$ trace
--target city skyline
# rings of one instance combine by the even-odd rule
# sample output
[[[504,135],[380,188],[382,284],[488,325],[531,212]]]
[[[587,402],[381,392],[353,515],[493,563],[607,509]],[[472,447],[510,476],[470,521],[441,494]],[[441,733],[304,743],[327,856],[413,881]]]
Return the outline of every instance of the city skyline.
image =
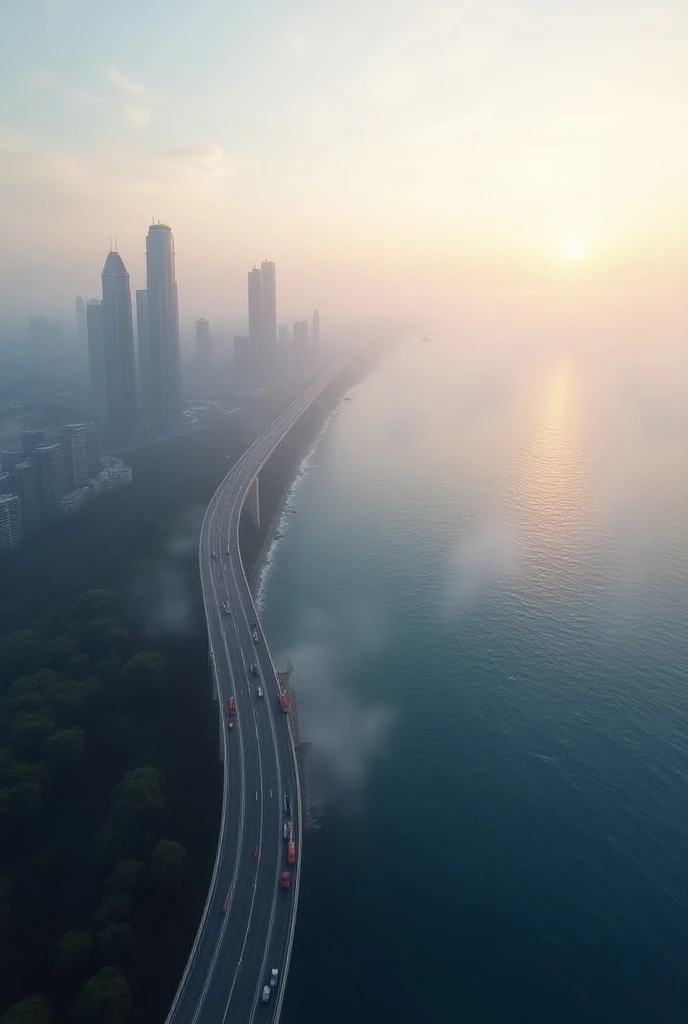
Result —
[[[8,316],[67,310],[75,295],[97,294],[92,255],[115,232],[133,281],[142,287],[145,258],[139,227],[154,214],[170,221],[185,268],[181,316],[192,321],[201,313],[216,323],[244,305],[243,275],[255,252],[269,253],[280,267],[280,291],[290,297],[290,320],[316,303],[328,309],[328,322],[351,315],[351,296],[356,295],[356,315],[448,318],[504,308],[504,322],[557,324],[582,307],[608,324],[623,316],[630,327],[639,314],[666,323],[688,268],[683,240],[688,230],[688,143],[680,130],[688,85],[683,49],[688,16],[680,0],[663,0],[652,10],[633,0],[619,13],[611,0],[594,9],[540,6],[529,0],[516,9],[500,0],[459,12],[449,0],[432,0],[400,9],[388,0],[373,0],[344,11],[299,0],[286,11],[270,2],[238,15],[215,0],[206,0],[166,20],[160,0],[144,7],[122,0],[103,23],[78,0],[19,7],[7,30],[7,57],[0,71],[0,185],[6,252],[0,254],[0,305]],[[152,38],[163,19],[167,60],[152,63],[141,39]],[[242,105],[230,101],[250,79],[256,83]]]

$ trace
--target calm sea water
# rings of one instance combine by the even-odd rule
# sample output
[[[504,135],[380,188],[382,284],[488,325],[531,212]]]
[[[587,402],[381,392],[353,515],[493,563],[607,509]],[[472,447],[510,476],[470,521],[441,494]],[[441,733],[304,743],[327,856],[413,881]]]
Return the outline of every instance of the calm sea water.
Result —
[[[607,353],[484,352],[469,359],[439,341],[401,347],[343,401],[306,463],[288,505],[262,586],[267,632],[278,660],[293,662],[303,738],[311,741],[309,785],[314,825],[303,852],[302,896],[285,1015],[285,1024],[373,1022],[686,1022],[688,1016],[688,402],[680,365],[616,349]]]

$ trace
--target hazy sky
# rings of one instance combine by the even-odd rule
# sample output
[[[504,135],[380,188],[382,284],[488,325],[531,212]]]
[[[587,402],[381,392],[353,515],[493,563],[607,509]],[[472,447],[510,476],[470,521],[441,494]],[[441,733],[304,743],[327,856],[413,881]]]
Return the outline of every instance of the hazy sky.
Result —
[[[24,0],[4,5],[0,18],[0,315],[58,307],[71,312],[74,294],[95,295],[111,233],[137,287],[144,284],[144,239],[151,217],[167,220],[175,235],[181,314],[217,318],[245,311],[245,271],[255,259],[276,259],[281,312],[302,315],[318,304],[332,318],[352,312],[450,315],[467,295],[542,295],[588,295],[631,289],[661,306],[673,302],[688,271],[688,4],[683,0],[415,0],[256,0],[249,4],[232,0]]]

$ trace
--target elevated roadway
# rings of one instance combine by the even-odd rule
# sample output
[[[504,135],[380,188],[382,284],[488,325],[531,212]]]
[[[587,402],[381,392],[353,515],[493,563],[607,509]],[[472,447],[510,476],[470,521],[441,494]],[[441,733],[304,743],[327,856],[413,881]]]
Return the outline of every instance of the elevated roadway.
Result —
[[[239,527],[243,504],[263,465],[293,425],[317,399],[334,374],[320,376],[267,428],[229,471],[210,501],[202,526],[199,550],[201,580],[209,637],[209,650],[220,712],[221,748],[224,758],[224,787],[221,824],[215,865],[201,922],[182,980],[167,1017],[167,1024],[247,1024],[279,1020],[287,978],[299,895],[302,829],[302,809],[294,741],[287,716],[279,707],[277,674],[263,635],[240,556]],[[288,818],[292,821],[297,863],[287,865],[283,827]],[[280,973],[267,1004],[260,997],[274,967]],[[235,696],[234,728],[228,729],[227,708],[230,696]],[[280,888],[283,871],[291,871],[291,888]],[[285,814],[285,796],[291,796],[291,815]],[[250,672],[253,662],[258,665],[259,677]],[[251,636],[255,627],[259,641]],[[265,696],[258,697],[259,684]]]

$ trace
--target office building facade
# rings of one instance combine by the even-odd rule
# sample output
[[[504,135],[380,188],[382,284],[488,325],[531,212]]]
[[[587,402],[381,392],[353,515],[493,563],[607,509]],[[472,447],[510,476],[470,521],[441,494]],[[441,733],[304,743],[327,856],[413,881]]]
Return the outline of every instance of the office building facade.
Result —
[[[210,324],[205,318],[201,318],[196,321],[196,354],[199,371],[204,374],[208,374],[212,372],[214,364],[214,354],[213,337],[210,331]]]
[[[175,276],[175,256],[172,232],[167,225],[155,223],[150,226],[146,240],[148,355],[149,378],[147,383],[148,391],[144,401],[147,417],[155,430],[161,432],[172,430],[180,424],[182,411],[180,349],[177,288]]]
[[[64,449],[61,443],[36,447],[35,453],[38,476],[38,487],[40,502],[41,517],[43,521],[49,521],[55,518],[59,513],[59,501],[67,492],[67,473],[65,464]]]
[[[78,424],[69,424],[62,429],[61,436],[64,451],[67,485],[70,490],[83,486],[89,478],[89,442],[88,425],[84,423]]]
[[[262,332],[262,353],[263,369],[268,373],[274,368],[276,360],[277,330],[276,292],[276,274],[274,262],[265,260],[261,264],[261,310]]]
[[[137,420],[136,388],[132,308],[129,275],[118,252],[111,251],[106,258],[102,273],[102,318],[108,421],[108,429],[112,440],[121,444],[131,443],[133,430]]]
[[[22,539],[22,530],[21,509],[19,496],[15,494],[2,494],[0,498],[0,555],[8,553],[18,549]]]

